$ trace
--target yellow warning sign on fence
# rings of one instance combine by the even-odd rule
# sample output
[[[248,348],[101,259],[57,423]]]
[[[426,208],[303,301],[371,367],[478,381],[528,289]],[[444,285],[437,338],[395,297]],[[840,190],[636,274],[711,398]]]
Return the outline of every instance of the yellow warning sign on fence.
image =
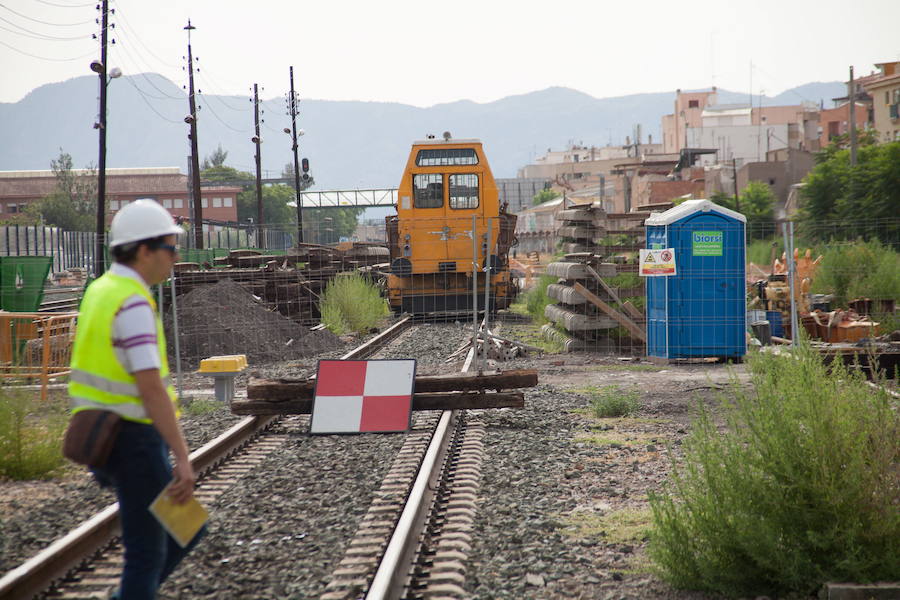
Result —
[[[671,276],[677,274],[674,250],[671,248],[664,249],[640,249],[640,267],[639,274],[642,276]]]

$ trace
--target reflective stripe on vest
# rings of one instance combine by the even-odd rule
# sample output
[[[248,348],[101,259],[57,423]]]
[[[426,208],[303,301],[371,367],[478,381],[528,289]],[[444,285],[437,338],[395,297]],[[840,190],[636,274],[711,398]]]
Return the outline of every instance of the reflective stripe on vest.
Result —
[[[98,375],[93,374],[77,369],[72,369],[69,376],[71,381],[83,384],[112,394],[136,397],[140,397],[140,393],[136,384],[118,382],[110,380]],[[171,376],[166,376],[162,378],[164,388],[171,385]]]
[[[144,408],[143,404],[114,404],[96,401],[84,398],[76,397],[71,397],[72,409],[74,410],[95,409],[104,410],[115,413],[122,417],[130,419],[147,419],[148,416]]]

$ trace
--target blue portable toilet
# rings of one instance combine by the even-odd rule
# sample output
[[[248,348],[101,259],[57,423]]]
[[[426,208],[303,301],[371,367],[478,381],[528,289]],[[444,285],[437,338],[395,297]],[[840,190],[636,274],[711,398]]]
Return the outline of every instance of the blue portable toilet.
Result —
[[[646,277],[647,343],[647,356],[665,359],[715,357],[722,359],[739,359],[746,353],[745,236],[746,218],[741,214],[704,199],[686,201],[662,213],[653,215],[645,221],[647,249],[673,248],[675,257],[676,275]]]

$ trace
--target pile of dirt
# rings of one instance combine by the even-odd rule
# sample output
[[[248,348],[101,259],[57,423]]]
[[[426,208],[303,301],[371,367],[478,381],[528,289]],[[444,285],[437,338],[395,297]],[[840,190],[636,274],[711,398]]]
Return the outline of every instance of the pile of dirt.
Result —
[[[311,331],[267,307],[254,295],[239,284],[226,278],[214,284],[198,287],[178,298],[179,345],[182,363],[188,368],[196,368],[201,359],[216,355],[245,354],[250,364],[257,364],[297,359],[340,348],[343,342],[328,330]],[[165,323],[170,357],[174,357],[175,349],[171,310],[166,314]]]

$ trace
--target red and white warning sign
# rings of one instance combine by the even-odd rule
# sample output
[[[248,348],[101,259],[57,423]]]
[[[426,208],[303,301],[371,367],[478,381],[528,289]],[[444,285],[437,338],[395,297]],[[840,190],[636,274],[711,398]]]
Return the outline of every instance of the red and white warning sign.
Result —
[[[639,252],[639,258],[640,262],[639,271],[639,276],[672,276],[677,274],[676,264],[674,251],[671,247],[664,249],[641,249]]]
[[[319,360],[310,432],[319,434],[369,432],[387,432],[408,431],[410,423],[416,360],[377,360],[363,361]]]

